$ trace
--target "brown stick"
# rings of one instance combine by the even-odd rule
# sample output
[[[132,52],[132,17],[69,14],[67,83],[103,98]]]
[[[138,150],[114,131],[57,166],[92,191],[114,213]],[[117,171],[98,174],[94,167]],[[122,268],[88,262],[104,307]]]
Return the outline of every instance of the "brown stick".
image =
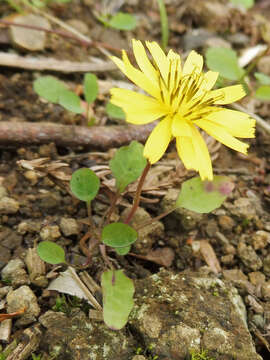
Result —
[[[114,147],[118,147],[128,143],[133,140],[144,142],[153,128],[155,124],[150,124],[143,126],[130,125],[126,126],[96,126],[88,127],[67,125],[63,125],[45,122],[34,123],[28,122],[0,122],[0,146],[37,145],[45,144],[53,141],[58,146],[93,148],[104,150]]]

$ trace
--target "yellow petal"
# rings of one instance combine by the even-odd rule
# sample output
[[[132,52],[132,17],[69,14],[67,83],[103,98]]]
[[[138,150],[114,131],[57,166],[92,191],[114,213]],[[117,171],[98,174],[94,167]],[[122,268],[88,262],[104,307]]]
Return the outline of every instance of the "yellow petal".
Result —
[[[172,126],[172,135],[175,137],[181,136],[188,137],[192,137],[190,126],[185,119],[178,114],[173,117]]]
[[[123,61],[125,65],[125,75],[138,86],[154,97],[159,98],[160,96],[160,90],[158,86],[154,83],[143,73],[139,70],[134,67],[130,62],[126,53],[127,52],[123,52]]]
[[[133,39],[132,41],[133,45],[133,49],[134,55],[138,65],[144,74],[150,79],[158,85],[157,78],[157,72],[149,60],[144,47],[141,42],[141,41]]]
[[[203,57],[196,52],[197,51],[192,50],[189,54],[184,64],[183,69],[183,76],[190,74],[191,74],[194,72],[199,73],[202,71],[203,63]]]
[[[202,86],[204,90],[211,90],[212,88],[215,84],[218,78],[219,74],[218,72],[210,71],[209,71],[205,73],[203,77],[204,77],[204,82],[203,80]]]
[[[214,138],[223,144],[235,150],[245,154],[247,153],[247,149],[249,145],[242,142],[237,139],[230,134],[223,126],[216,123],[212,121],[206,119],[203,119],[195,121],[195,124],[205,131]]]
[[[197,166],[196,155],[195,151],[191,137],[186,137],[178,136],[180,137],[176,137],[176,146],[178,154],[184,165],[186,169],[193,169],[197,171]]]
[[[126,121],[135,124],[146,124],[151,122],[157,119],[166,114],[166,110],[162,104],[155,99],[145,95],[130,90],[118,88],[113,88],[110,90],[111,96],[111,102],[115,105],[120,106],[127,115]]]
[[[207,98],[211,98],[215,99],[214,104],[224,105],[225,104],[229,104],[237,101],[244,97],[246,94],[244,90],[242,85],[232,85],[234,86],[230,86],[223,88],[211,91],[207,96]]]
[[[161,121],[159,123],[154,129],[148,138],[145,145],[144,150],[144,157],[146,157],[149,161],[152,164],[158,161],[162,156],[165,152],[168,146],[171,139],[171,122],[172,120],[169,116],[167,117]]]
[[[186,168],[189,169],[193,169],[198,171],[202,180],[209,179],[207,180],[212,180],[213,178],[212,164],[208,149],[203,138],[200,133],[195,126],[189,126],[192,134],[192,138],[184,137],[176,137],[176,144],[178,153]]]
[[[153,59],[157,66],[166,84],[167,84],[168,77],[169,71],[169,67],[170,65],[166,55],[165,54],[158,44],[159,43],[146,41],[146,45],[150,52],[153,58]]]
[[[207,119],[213,122],[222,126],[233,136],[241,138],[253,138],[255,135],[255,127],[256,121],[247,114],[243,112],[228,109],[224,109],[216,108],[218,110],[208,115],[207,114]]]

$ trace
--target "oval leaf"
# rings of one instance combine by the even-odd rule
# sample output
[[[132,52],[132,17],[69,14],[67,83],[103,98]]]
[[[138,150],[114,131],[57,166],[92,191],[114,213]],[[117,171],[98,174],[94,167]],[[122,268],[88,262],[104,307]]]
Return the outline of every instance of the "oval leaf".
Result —
[[[107,225],[103,228],[102,235],[102,239],[103,243],[114,248],[121,248],[126,247],[130,245],[136,241],[138,236],[137,232],[130,226],[126,224],[122,223],[114,223]]]
[[[73,194],[79,199],[86,202],[89,202],[94,199],[99,189],[100,185],[100,181],[96,174],[91,170],[87,168],[81,168],[83,169],[76,170],[72,175],[72,177],[70,183],[70,187]]]
[[[136,19],[133,15],[121,12],[119,12],[111,18],[108,23],[108,25],[116,29],[121,30],[133,30],[136,26]]]
[[[207,181],[202,181],[199,176],[186,181],[182,185],[181,190],[176,203],[177,207],[181,207],[200,213],[207,213],[219,207],[234,188],[234,184],[230,180],[228,177],[222,176],[214,176],[213,182]]]
[[[77,96],[74,92],[67,90],[65,90],[61,92],[59,98],[59,104],[65,108],[66,109],[75,113],[82,113],[83,111],[83,110],[80,105],[81,101],[78,95]]]
[[[254,75],[255,77],[261,85],[270,85],[270,76],[266,75],[266,74],[258,72],[255,72]]]
[[[44,77],[40,77],[36,80],[34,82],[33,86],[36,93],[41,97],[52,103],[57,103],[59,102],[60,94],[64,91],[66,91],[66,87],[64,83],[52,76],[42,76]]]
[[[270,86],[264,85],[262,86],[257,89],[255,94],[256,98],[257,98],[263,101],[269,101],[270,99]]]
[[[110,102],[109,101],[106,105],[106,111],[108,115],[112,118],[118,119],[122,119],[124,120],[126,116],[124,112],[121,107],[118,106],[113,104]]]
[[[230,80],[239,80],[244,73],[244,70],[238,65],[238,61],[236,52],[231,49],[225,48],[209,48],[206,53],[206,62],[209,69],[215,71],[219,72],[220,76]]]
[[[40,258],[44,261],[50,264],[55,264],[64,263],[66,262],[65,257],[65,253],[62,247],[53,242],[49,241],[43,241],[38,244],[37,248],[37,252]]]
[[[95,100],[98,94],[98,86],[97,77],[93,74],[89,73],[84,76],[84,94],[86,102],[90,104],[91,103]]]
[[[147,161],[143,154],[143,145],[133,140],[128,146],[125,146],[118,149],[114,157],[110,162],[109,165],[113,174],[116,179],[116,186],[119,191],[122,192],[125,190],[126,186],[136,180],[141,174],[146,165]]]
[[[104,321],[109,328],[116,330],[118,330],[124,327],[128,320],[128,317],[134,305],[133,294],[134,296],[134,285],[132,280],[127,277],[123,274],[122,270],[114,271],[110,270],[103,273],[101,282],[103,295],[103,313]]]
[[[125,247],[117,248],[115,248],[116,253],[119,255],[123,256],[129,253],[129,252],[131,248],[130,244],[129,246]]]

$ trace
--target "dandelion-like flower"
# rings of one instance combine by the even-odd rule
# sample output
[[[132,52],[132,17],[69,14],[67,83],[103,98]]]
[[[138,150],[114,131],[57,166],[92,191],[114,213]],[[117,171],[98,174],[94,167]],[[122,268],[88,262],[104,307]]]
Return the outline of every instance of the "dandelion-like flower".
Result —
[[[175,136],[177,152],[185,167],[198,171],[202,180],[213,180],[213,173],[210,155],[198,127],[223,144],[246,155],[248,145],[236,138],[254,138],[255,126],[255,120],[245,113],[216,106],[232,103],[245,96],[245,91],[241,85],[234,85],[211,91],[218,77],[218,72],[209,71],[203,74],[203,57],[194,51],[191,51],[182,68],[180,56],[172,50],[166,55],[156,42],[146,42],[146,46],[152,56],[152,61],[150,61],[143,45],[139,40],[133,40],[133,52],[140,70],[136,68],[131,64],[125,51],[122,54],[122,60],[116,57],[110,57],[114,62],[129,79],[151,96],[125,89],[117,88],[111,89],[111,102],[123,109],[126,115],[126,121],[133,124],[146,124],[160,119],[148,138],[144,148],[144,155],[151,164],[157,162],[165,152],[171,140]]]

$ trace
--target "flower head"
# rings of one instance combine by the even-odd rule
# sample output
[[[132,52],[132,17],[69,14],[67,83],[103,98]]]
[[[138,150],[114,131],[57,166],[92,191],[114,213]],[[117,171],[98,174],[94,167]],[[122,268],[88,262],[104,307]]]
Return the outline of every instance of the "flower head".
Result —
[[[202,180],[207,179],[212,180],[213,174],[211,160],[207,147],[198,129],[198,127],[223,144],[239,152],[246,153],[249,145],[236,138],[249,138],[254,137],[255,120],[243,112],[231,110],[217,106],[231,103],[240,99],[246,95],[242,85],[231,86],[211,91],[218,77],[218,73],[211,71],[203,73],[203,57],[194,51],[191,51],[182,68],[180,56],[170,49],[167,56],[156,42],[146,42],[146,46],[152,56],[152,61],[150,61],[143,45],[139,40],[133,40],[133,50],[139,69],[135,68],[130,62],[124,50],[122,54],[122,60],[116,57],[111,58],[127,77],[151,96],[125,89],[117,88],[111,89],[111,102],[121,107],[126,114],[126,121],[133,124],[147,124],[160,118],[160,121],[152,131],[145,144],[144,155],[152,164],[158,161],[165,152],[172,138],[176,137],[176,146],[179,156],[186,168],[198,171]]]

